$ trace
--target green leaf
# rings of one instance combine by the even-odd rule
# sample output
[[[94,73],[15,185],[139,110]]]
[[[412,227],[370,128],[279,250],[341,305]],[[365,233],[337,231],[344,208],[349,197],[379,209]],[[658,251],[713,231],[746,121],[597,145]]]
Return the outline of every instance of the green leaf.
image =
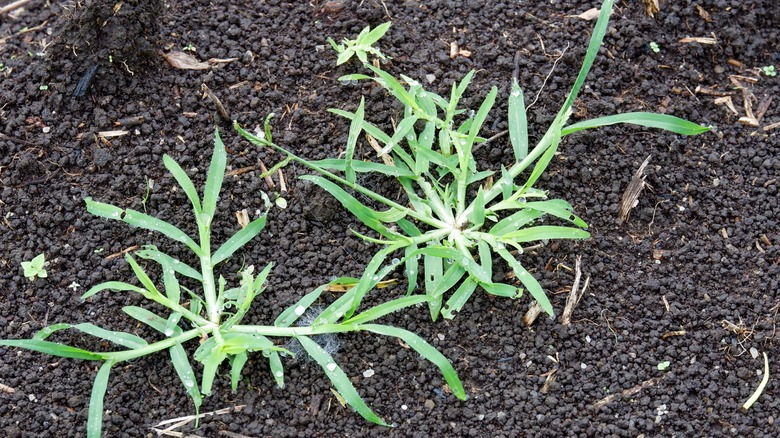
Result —
[[[340,187],[325,178],[313,175],[304,175],[299,178],[311,181],[319,186],[336,198],[339,202],[357,218],[367,226],[386,237],[391,238],[392,234],[382,223],[378,217],[378,213],[359,202],[355,197],[348,193]]]
[[[418,119],[416,116],[412,115],[404,118],[399,122],[393,135],[379,154],[381,156],[393,151],[396,146],[411,132]]]
[[[554,316],[554,311],[552,305],[541,286],[535,278],[505,249],[500,248],[495,250],[509,265],[513,270],[516,277],[530,293],[545,312],[552,317]]]
[[[186,351],[181,344],[177,344],[169,348],[169,353],[171,360],[179,378],[188,394],[192,400],[197,413],[202,403],[202,396],[198,387],[196,377],[188,358]]]
[[[178,228],[162,220],[128,208],[121,220],[133,226],[153,231],[158,232],[173,240],[184,244],[193,251],[196,255],[200,255],[201,251],[200,247],[195,242],[192,238]]]
[[[490,294],[510,298],[514,298],[520,296],[519,291],[517,287],[508,284],[500,283],[480,283],[479,285],[487,292]]]
[[[204,191],[202,211],[205,213],[208,219],[208,226],[215,213],[217,203],[223,182],[227,159],[225,148],[220,136],[218,129],[216,129],[213,153],[212,158],[208,172]]]
[[[128,348],[131,349],[139,349],[148,346],[148,343],[143,339],[133,334],[129,333],[107,330],[89,323],[80,323],[71,327],[85,333]]]
[[[415,177],[414,173],[401,164],[401,165],[390,166],[385,164],[359,160],[357,161],[352,161],[352,167],[355,172],[360,173],[377,173],[392,177]],[[345,160],[341,159],[324,159],[310,162],[313,164],[324,169],[342,171],[346,170]]]
[[[493,85],[488,95],[480,106],[475,117],[474,118],[469,130],[468,136],[466,141],[467,149],[463,152],[467,157],[471,156],[471,149],[489,113],[495,102],[497,94],[497,88]]]
[[[344,398],[348,404],[352,407],[364,418],[370,422],[384,426],[390,426],[372,411],[360,396],[347,376],[328,353],[314,341],[304,336],[299,336],[298,340],[309,355],[313,359],[320,365],[335,388]]]
[[[289,327],[303,315],[314,302],[318,300],[322,293],[328,285],[322,285],[306,295],[293,305],[284,310],[281,314],[279,314],[274,323],[274,326],[279,327]]]
[[[446,357],[419,336],[409,331],[402,329],[383,325],[371,324],[361,325],[361,329],[387,336],[392,336],[402,340],[419,354],[427,360],[431,362],[439,368],[445,380],[456,397],[464,401],[467,398],[461,382],[456,372]]]
[[[564,239],[585,239],[591,235],[587,232],[577,228],[558,226],[547,226],[543,225],[521,229],[500,236],[501,240],[518,242],[527,242],[541,240]]]
[[[482,187],[479,187],[477,195],[474,200],[472,204],[473,208],[469,216],[469,220],[471,223],[471,227],[478,230],[482,227],[485,221],[485,204],[486,204]]]
[[[171,173],[190,201],[197,217],[202,211],[200,200],[196,189],[190,178],[175,160],[166,154],[163,157],[163,162],[165,166]]]
[[[167,320],[146,309],[135,306],[126,306],[121,309],[128,315],[140,322],[147,325],[161,333],[165,333],[167,326]],[[181,333],[181,329],[177,327],[174,330],[174,335],[177,335]]]
[[[404,105],[411,108],[418,113],[423,113],[422,109],[418,106],[414,98],[393,76],[386,72],[371,65],[365,65],[380,77],[373,79],[389,92]]]
[[[23,340],[0,340],[0,346],[15,347],[20,348],[60,357],[69,358],[89,360],[102,360],[105,358],[102,354],[48,341],[31,339]]]
[[[130,264],[131,268],[142,285],[151,296],[154,297],[160,296],[160,294],[153,282],[150,278],[129,253],[128,252],[125,256],[126,261]]]
[[[105,394],[111,369],[114,364],[113,360],[107,360],[100,368],[96,376],[93,386],[91,394],[88,413],[87,432],[87,438],[100,438],[102,434],[103,408]]]
[[[279,353],[275,351],[271,351],[269,354],[269,364],[271,372],[274,378],[279,389],[284,389],[284,371],[282,362]]]
[[[390,27],[392,23],[390,22],[386,22],[376,27],[365,35],[364,37],[360,39],[360,42],[365,45],[370,46],[377,42],[377,41],[383,37]]]
[[[528,132],[526,110],[524,100],[523,92],[516,79],[513,79],[508,105],[508,118],[510,143],[512,145],[516,162],[519,162],[528,155]]]
[[[231,390],[236,393],[238,385],[241,379],[241,372],[248,359],[246,352],[241,352],[232,357],[231,370]]]
[[[342,324],[362,324],[377,319],[401,309],[429,301],[429,297],[422,295],[416,295],[398,298],[373,307],[342,322]]]
[[[136,292],[146,296],[148,295],[148,292],[144,289],[134,285],[125,282],[115,281],[111,281],[97,284],[91,288],[81,296],[81,300],[83,301],[99,292],[104,290],[127,291]]]
[[[471,296],[477,287],[477,283],[471,278],[466,278],[448,300],[441,311],[442,316],[446,319],[453,319],[456,312],[459,312]]]
[[[202,274],[187,264],[160,251],[153,245],[145,245],[142,249],[135,252],[135,255],[144,259],[155,261],[160,264],[164,272],[171,269],[182,275],[193,279],[202,283],[203,279]]]
[[[621,114],[613,115],[582,121],[565,127],[562,131],[563,136],[582,130],[623,123],[637,125],[652,128],[656,128],[687,136],[696,135],[709,131],[711,129],[677,117],[669,115],[641,112],[632,112]]]
[[[352,165],[353,158],[357,141],[363,125],[365,100],[361,96],[361,100],[351,121],[345,153],[345,179],[349,182],[354,184],[356,181],[356,173]]]
[[[117,207],[113,205],[95,201],[90,196],[84,199],[88,212],[96,216],[114,220],[122,220],[122,216],[124,212],[124,209]]]
[[[250,241],[260,233],[266,224],[267,215],[263,214],[262,216],[256,219],[230,237],[224,244],[220,246],[218,250],[212,254],[212,265],[214,266],[227,259],[236,251]]]

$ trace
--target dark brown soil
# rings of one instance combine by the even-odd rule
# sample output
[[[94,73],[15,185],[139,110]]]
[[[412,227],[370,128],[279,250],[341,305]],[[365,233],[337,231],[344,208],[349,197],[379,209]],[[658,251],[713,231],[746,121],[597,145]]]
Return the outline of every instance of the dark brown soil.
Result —
[[[302,360],[287,363],[287,388],[276,389],[263,358],[251,358],[238,391],[231,394],[226,375],[200,410],[204,412],[246,404],[244,411],[209,418],[189,433],[199,436],[639,436],[777,436],[779,381],[772,376],[760,400],[746,413],[738,409],[758,385],[766,351],[774,374],[778,368],[777,314],[780,308],[779,129],[762,129],[780,121],[778,78],[759,74],[760,67],[780,64],[780,6],[773,0],[663,2],[655,19],[647,17],[638,1],[617,4],[604,45],[576,105],[575,119],[639,110],[665,112],[716,128],[710,133],[690,138],[634,127],[614,127],[568,136],[541,185],[554,196],[568,199],[592,228],[588,241],[552,243],[522,260],[540,280],[561,314],[577,254],[590,283],[569,327],[545,318],[529,329],[520,322],[530,300],[499,300],[478,293],[454,321],[429,322],[425,308],[386,317],[385,322],[418,332],[451,359],[470,396],[464,403],[443,392],[444,383],[436,368],[392,340],[360,334],[341,337],[337,357],[366,401],[397,429],[374,426],[338,403],[318,365]],[[501,97],[482,135],[491,136],[506,128],[506,105],[515,52],[521,50],[520,81],[529,102],[542,90],[529,113],[532,137],[538,137],[557,111],[579,68],[593,23],[574,17],[597,4],[578,0],[541,2],[425,1],[304,1],[220,2],[194,0],[163,3],[156,50],[181,50],[192,44],[199,60],[238,58],[203,71],[176,70],[157,57],[145,71],[101,67],[83,99],[72,94],[90,61],[80,52],[46,51],[66,10],[60,3],[36,1],[0,19],[0,263],[0,339],[28,338],[47,323],[88,321],[113,330],[138,330],[119,308],[140,302],[135,296],[106,293],[84,304],[77,299],[85,289],[103,280],[132,278],[126,262],[105,257],[137,244],[158,243],[157,236],[90,216],[82,200],[86,196],[141,210],[147,177],[155,182],[146,210],[191,231],[188,203],[162,165],[162,154],[170,154],[192,173],[202,176],[208,164],[215,122],[213,102],[202,97],[201,83],[217,94],[234,119],[252,129],[274,111],[275,141],[311,159],[336,156],[345,143],[349,123],[325,111],[331,107],[351,109],[367,94],[368,117],[377,124],[399,119],[399,108],[382,92],[367,85],[343,86],[336,79],[356,66],[338,66],[325,38],[340,39],[391,19],[394,26],[378,46],[394,60],[384,68],[416,78],[442,94],[473,68],[478,72],[465,104],[475,108],[491,85],[498,85]],[[244,260],[257,266],[275,262],[269,289],[246,320],[265,324],[310,289],[337,276],[359,274],[377,247],[351,235],[357,221],[326,197],[294,179],[307,170],[289,166],[289,209],[272,209],[267,230],[223,271],[236,272]],[[83,436],[95,364],[2,347],[0,361],[0,436]],[[114,368],[106,398],[105,437],[150,437],[152,424],[192,413],[193,408],[171,365],[160,354]],[[268,190],[256,171],[226,179],[217,240],[234,230],[233,211],[262,209],[259,190]],[[279,161],[281,155],[259,150],[223,127],[231,169]],[[627,224],[617,222],[620,198],[633,173],[650,154],[646,189]],[[495,169],[513,155],[505,137],[480,150],[480,160]],[[19,264],[44,251],[50,277],[30,283]],[[746,96],[754,96],[753,111],[773,97],[757,128],[740,124]],[[67,331],[56,340],[96,349],[88,337]],[[131,134],[101,142],[96,132],[124,128]],[[716,37],[715,45],[679,42],[684,37]],[[143,124],[115,127],[119,119],[143,115]],[[452,41],[471,55],[449,58]],[[729,95],[738,115],[714,99]],[[556,56],[566,53],[545,83]],[[400,296],[403,286],[381,293]],[[377,374],[362,378],[369,367]]]

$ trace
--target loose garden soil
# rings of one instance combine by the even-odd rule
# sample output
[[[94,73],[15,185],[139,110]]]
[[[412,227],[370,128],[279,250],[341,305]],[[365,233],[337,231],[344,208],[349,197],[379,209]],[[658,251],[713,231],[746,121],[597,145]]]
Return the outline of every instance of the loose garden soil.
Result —
[[[451,359],[470,396],[464,403],[449,394],[437,369],[394,340],[360,333],[341,337],[336,357],[369,405],[397,428],[374,426],[340,404],[319,366],[304,359],[286,362],[286,388],[276,389],[263,356],[250,358],[237,393],[231,393],[226,372],[200,412],[243,406],[242,410],[208,417],[186,434],[209,437],[364,436],[778,436],[780,350],[776,323],[780,306],[780,157],[779,79],[759,73],[761,66],[780,65],[780,4],[773,0],[662,1],[656,18],[647,17],[640,2],[618,1],[600,54],[577,102],[572,120],[632,111],[663,112],[715,127],[709,134],[687,137],[636,127],[612,127],[568,136],[539,186],[570,202],[590,226],[591,239],[553,243],[523,255],[521,260],[543,284],[560,316],[573,281],[576,256],[589,283],[569,325],[542,317],[530,329],[521,321],[531,299],[501,300],[479,292],[453,321],[430,322],[425,308],[388,316],[382,322],[418,332]],[[85,321],[154,338],[119,310],[142,299],[124,293],[103,293],[83,303],[78,298],[89,286],[111,279],[133,281],[129,267],[117,253],[150,242],[185,258],[183,249],[164,244],[158,236],[88,215],[83,197],[143,210],[192,231],[188,201],[162,166],[162,154],[170,154],[202,184],[217,124],[229,149],[229,170],[278,162],[283,156],[248,144],[215,115],[215,104],[200,91],[203,83],[220,99],[229,115],[252,130],[272,111],[275,141],[308,158],[336,157],[345,145],[349,122],[326,111],[329,107],[352,109],[367,95],[367,118],[387,128],[401,110],[382,90],[365,83],[343,86],[336,78],[360,68],[352,62],[337,68],[327,38],[353,37],[364,27],[392,20],[393,26],[377,46],[394,59],[384,69],[415,78],[441,94],[473,68],[478,72],[463,106],[476,108],[493,84],[499,86],[499,98],[482,134],[488,138],[506,129],[506,106],[515,55],[519,51],[519,81],[526,94],[532,138],[538,138],[557,112],[579,69],[594,22],[575,17],[601,2],[576,0],[528,1],[204,1],[165,2],[159,11],[143,9],[148,2],[127,2],[125,13],[138,13],[142,23],[158,14],[156,26],[126,24],[135,45],[117,47],[115,21],[100,33],[82,32],[72,23],[92,0],[70,6],[37,0],[0,18],[0,339],[29,338],[46,324]],[[246,321],[266,325],[303,294],[336,276],[358,276],[377,247],[351,234],[362,226],[327,195],[295,179],[309,170],[292,164],[285,168],[288,209],[272,208],[266,230],[222,271],[232,282],[241,264],[275,264],[268,288]],[[90,391],[98,364],[0,347],[0,436],[84,437]],[[151,437],[153,424],[193,413],[193,407],[164,353],[115,367],[106,393],[104,436]],[[271,192],[256,169],[226,178],[215,239],[223,239],[237,228],[233,212],[246,208],[253,218],[263,207],[260,190]],[[645,187],[627,223],[617,221],[621,196],[635,171],[649,155]],[[189,47],[199,60],[236,58],[200,71],[175,69],[158,54]],[[479,162],[495,170],[513,159],[507,137],[500,137],[477,150]],[[28,281],[19,265],[40,253],[47,255],[49,278]],[[772,371],[764,394],[748,412],[739,409],[760,383],[765,351]],[[55,340],[93,349],[111,348],[76,332],[60,332]],[[95,62],[100,65],[84,97],[72,96],[79,81]],[[403,294],[406,286],[402,284],[373,292],[375,302]],[[759,126],[742,124],[748,98]],[[127,130],[127,135],[100,140],[98,131]],[[680,41],[687,37],[715,38],[715,45]],[[143,117],[141,124],[115,125],[128,117]],[[361,157],[376,155],[361,141]],[[155,181],[144,206],[147,181]],[[393,184],[370,177],[368,185]]]

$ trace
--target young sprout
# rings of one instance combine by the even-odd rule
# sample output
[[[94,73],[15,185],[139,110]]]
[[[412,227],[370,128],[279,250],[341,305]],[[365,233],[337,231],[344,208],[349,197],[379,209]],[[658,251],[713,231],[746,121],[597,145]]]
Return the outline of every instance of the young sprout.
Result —
[[[24,276],[31,281],[35,281],[36,278],[45,278],[48,276],[47,272],[45,268],[45,256],[43,252],[35,257],[30,261],[24,261],[20,263],[24,271]]]
[[[347,38],[343,39],[342,44],[338,44],[331,38],[327,38],[330,44],[339,55],[337,61],[337,66],[345,63],[354,56],[357,56],[360,61],[364,64],[368,64],[368,53],[380,59],[384,60],[388,58],[373,46],[387,31],[390,27],[391,23],[387,22],[371,30],[369,26],[365,27],[353,41]]]

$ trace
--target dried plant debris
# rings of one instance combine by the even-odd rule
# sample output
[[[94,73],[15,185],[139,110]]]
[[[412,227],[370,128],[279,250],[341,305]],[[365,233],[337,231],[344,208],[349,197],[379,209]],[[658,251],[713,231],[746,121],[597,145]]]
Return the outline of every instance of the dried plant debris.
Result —
[[[644,171],[649,162],[651,156],[648,156],[640,166],[632,178],[622,196],[621,201],[618,222],[622,223],[628,220],[631,211],[638,203],[638,199],[646,184],[645,179]]]
[[[649,17],[654,18],[656,13],[658,13],[660,9],[659,2],[658,0],[641,0],[644,5],[645,12]]]

